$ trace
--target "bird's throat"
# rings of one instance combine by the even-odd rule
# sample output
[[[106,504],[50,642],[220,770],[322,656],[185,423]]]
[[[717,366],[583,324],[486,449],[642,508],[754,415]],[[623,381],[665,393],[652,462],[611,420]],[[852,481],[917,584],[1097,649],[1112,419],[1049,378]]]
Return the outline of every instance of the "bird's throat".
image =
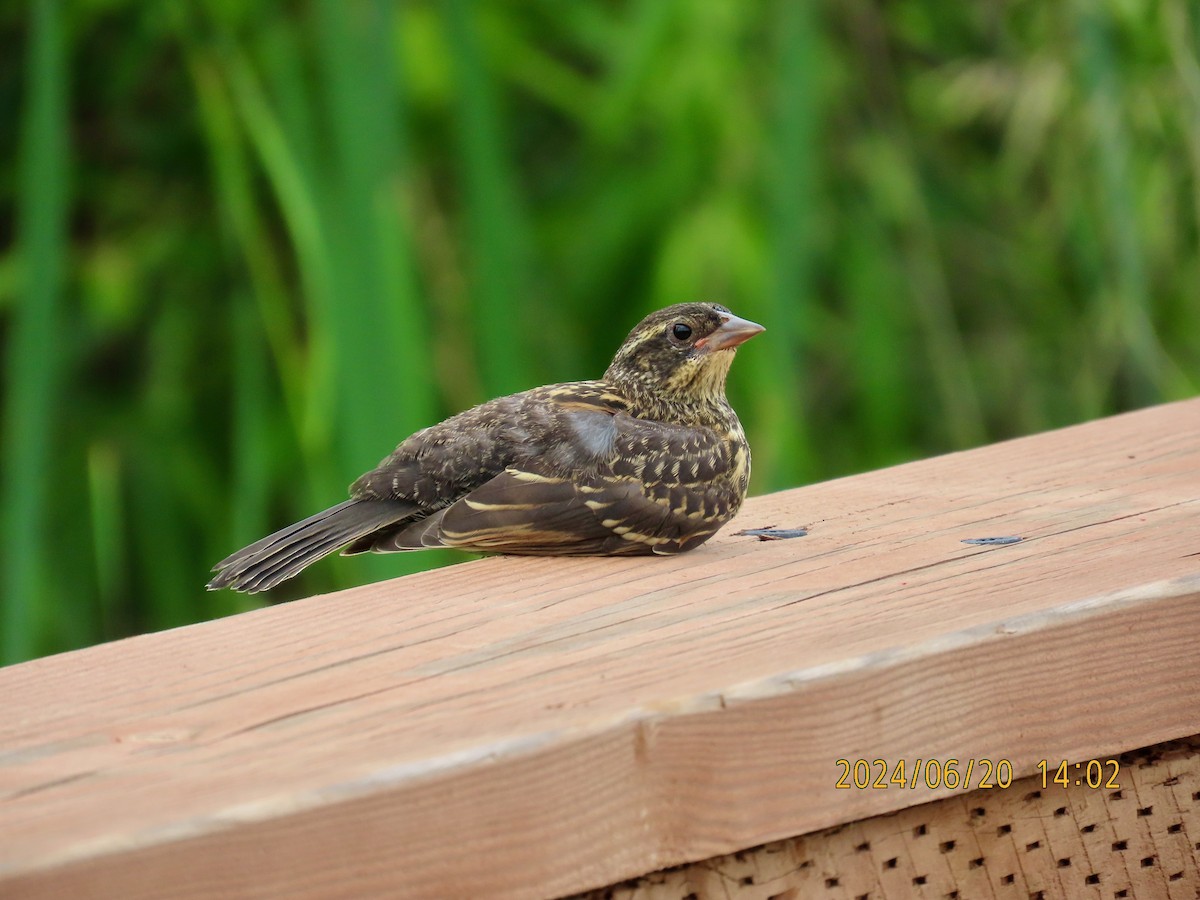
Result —
[[[703,402],[724,402],[726,378],[735,354],[733,348],[709,353],[703,353],[687,360],[672,373],[664,385],[664,392],[680,399]]]
[[[624,378],[613,379],[621,393],[627,396],[640,417],[686,425],[712,427],[722,431],[732,413],[725,395],[725,380],[734,355],[733,349],[706,354],[684,361],[673,369],[665,378]]]

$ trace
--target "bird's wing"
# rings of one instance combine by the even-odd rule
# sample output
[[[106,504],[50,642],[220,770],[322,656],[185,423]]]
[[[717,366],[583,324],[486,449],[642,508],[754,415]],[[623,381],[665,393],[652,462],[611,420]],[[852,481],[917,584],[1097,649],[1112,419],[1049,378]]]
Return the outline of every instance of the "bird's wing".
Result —
[[[536,554],[627,554],[672,553],[695,546],[713,534],[731,513],[724,477],[736,462],[729,443],[708,429],[693,429],[636,419],[623,413],[615,415],[580,408],[566,419],[572,436],[561,446],[509,467],[444,510],[436,522],[430,522],[408,536],[408,546],[449,546],[497,552]],[[569,455],[575,465],[563,465]]]
[[[587,503],[587,488],[569,479],[520,469],[510,468],[444,511],[434,533],[425,531],[425,540],[439,545],[496,552],[521,553],[591,554],[621,551],[624,542],[604,526]],[[612,491],[631,491],[636,486],[616,483],[609,486]],[[650,552],[650,546],[639,550],[631,545],[627,552]]]
[[[595,454],[598,448],[587,449],[588,433],[598,431],[587,423],[608,423],[621,408],[620,398],[605,391],[600,382],[577,382],[543,387],[489,401],[411,435],[375,468],[357,479],[351,487],[352,497],[408,500],[433,513],[487,482],[524,457],[546,453],[564,457],[556,461],[568,468],[575,466],[575,451]]]

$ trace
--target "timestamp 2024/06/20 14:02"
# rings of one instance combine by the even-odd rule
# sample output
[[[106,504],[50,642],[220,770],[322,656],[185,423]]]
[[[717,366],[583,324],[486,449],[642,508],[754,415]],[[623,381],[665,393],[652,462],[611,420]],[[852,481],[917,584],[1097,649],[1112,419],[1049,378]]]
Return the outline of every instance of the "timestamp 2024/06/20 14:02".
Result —
[[[1013,763],[1006,759],[993,760],[985,758],[917,759],[911,763],[902,759],[891,763],[884,759],[842,759],[834,761],[839,773],[835,783],[836,789],[914,789],[922,785],[930,789],[1006,789],[1014,783]],[[1040,760],[1036,765],[1044,789],[1056,784],[1062,787],[1083,786],[1094,789],[1119,790],[1120,761],[1113,759],[1092,759],[1082,762]]]

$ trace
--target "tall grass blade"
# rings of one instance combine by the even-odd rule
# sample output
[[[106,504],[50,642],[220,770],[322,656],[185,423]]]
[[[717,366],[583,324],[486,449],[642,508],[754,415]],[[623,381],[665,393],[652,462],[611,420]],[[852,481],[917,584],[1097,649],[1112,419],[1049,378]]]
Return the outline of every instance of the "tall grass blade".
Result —
[[[404,178],[400,128],[406,114],[397,76],[394,44],[395,8],[384,0],[318,0],[314,22],[324,93],[324,110],[332,153],[322,201],[331,277],[327,316],[337,405],[334,445],[338,467],[346,481],[375,464],[399,439],[432,421],[436,394],[430,376],[426,314],[416,295],[410,260],[411,251],[402,218]],[[368,562],[372,572],[398,574],[423,564],[403,557]]]
[[[1100,334],[1106,334],[1111,350],[1108,356],[1110,379],[1116,379],[1127,352],[1133,365],[1131,389],[1136,402],[1146,402],[1161,386],[1157,373],[1164,372],[1162,350],[1149,318],[1149,297],[1141,241],[1138,234],[1138,216],[1133,192],[1136,181],[1126,129],[1122,127],[1120,87],[1110,28],[1103,6],[1080,2],[1074,4],[1079,35],[1081,83],[1095,133],[1092,144],[1098,170],[1098,200],[1110,259],[1103,284],[1095,287],[1096,312]]]
[[[811,4],[785,2],[774,4],[775,80],[773,93],[774,121],[769,133],[770,176],[767,189],[770,276],[762,297],[765,304],[762,318],[770,324],[771,339],[757,355],[745,353],[755,361],[755,383],[772,385],[770,389],[756,392],[758,426],[772,437],[762,443],[759,467],[764,477],[756,479],[756,491],[770,491],[812,476],[815,467],[807,422],[812,403],[807,390],[815,295],[813,250],[815,222],[822,204],[819,196],[821,91],[812,74],[819,71],[819,42],[815,7]]]
[[[467,225],[465,236],[476,352],[485,389],[489,395],[505,394],[531,386],[526,375],[524,330],[532,320],[525,295],[527,288],[522,269],[523,219],[516,199],[517,193],[506,162],[508,152],[496,104],[495,92],[483,55],[478,27],[478,6],[466,0],[447,0],[443,8],[456,77],[456,101],[455,116],[457,151],[462,181]]]
[[[56,0],[34,0],[30,7],[26,92],[21,122],[20,173],[17,197],[17,231],[22,263],[20,291],[9,349],[0,458],[2,485],[0,508],[5,563],[0,568],[0,599],[3,605],[0,662],[15,662],[36,654],[39,617],[56,615],[44,576],[49,552],[46,504],[54,457],[53,438],[64,361],[61,357],[60,310],[66,267],[66,221],[69,195],[66,49],[60,5]]]

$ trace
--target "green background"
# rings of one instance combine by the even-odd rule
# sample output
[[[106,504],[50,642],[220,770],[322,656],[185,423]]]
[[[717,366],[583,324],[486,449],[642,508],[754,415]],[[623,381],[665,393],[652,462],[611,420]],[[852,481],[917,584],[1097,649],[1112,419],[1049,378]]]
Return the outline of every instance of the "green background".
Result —
[[[714,299],[769,328],[738,355],[729,391],[752,439],[755,494],[1193,395],[1200,377],[1200,10],[1184,0],[1097,2],[743,2],[724,0],[350,2],[35,0],[0,11],[0,355],[4,373],[0,447],[0,649],[6,662],[237,611],[264,601],[202,589],[212,562],[265,533],[344,498],[345,486],[413,430],[489,397],[542,383],[597,376],[626,332],[646,312],[681,300]],[[271,595],[285,599],[461,559],[437,552],[324,562]]]

